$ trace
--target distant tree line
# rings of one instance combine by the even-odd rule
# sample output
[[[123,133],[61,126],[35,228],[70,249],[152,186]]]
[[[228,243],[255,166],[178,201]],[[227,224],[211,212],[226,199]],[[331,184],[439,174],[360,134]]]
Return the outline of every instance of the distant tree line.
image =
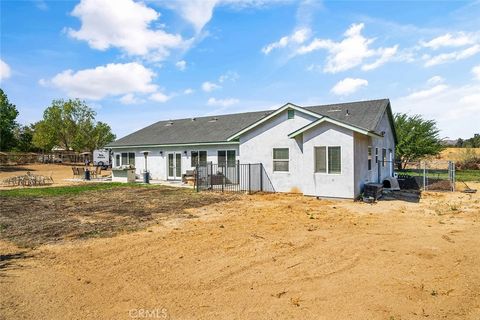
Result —
[[[459,138],[455,144],[455,147],[466,148],[480,148],[480,134],[474,134],[474,136],[468,139],[462,140],[464,139]]]
[[[71,150],[79,152],[86,151],[92,152],[93,150],[104,147],[107,144],[115,140],[116,136],[112,132],[110,126],[106,123],[95,120],[96,113],[82,101],[78,99],[58,100],[54,100],[50,106],[46,108],[43,114],[43,119],[35,123],[28,125],[21,125],[16,121],[19,113],[15,105],[10,102],[4,91],[0,88],[0,151],[36,152],[41,151],[49,152],[55,147],[67,150]]]

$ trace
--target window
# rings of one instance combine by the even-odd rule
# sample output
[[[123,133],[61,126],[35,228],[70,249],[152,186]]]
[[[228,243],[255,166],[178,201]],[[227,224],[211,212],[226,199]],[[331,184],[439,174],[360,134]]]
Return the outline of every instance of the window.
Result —
[[[135,153],[131,152],[129,153],[121,153],[121,165],[130,165],[135,166]]]
[[[273,171],[276,172],[288,172],[289,170],[289,149],[287,148],[274,148],[273,151]]]
[[[204,166],[206,165],[207,161],[207,152],[205,151],[191,151],[191,165],[192,167],[196,167],[197,165]]]
[[[314,148],[315,166],[315,173],[326,173],[328,168],[328,174],[341,174],[341,147],[337,146],[330,146],[328,147],[322,146]]]
[[[375,148],[375,163],[378,163],[378,148]]]
[[[372,168],[372,147],[370,146],[368,146],[368,170],[371,170]]]
[[[219,150],[218,152],[217,150],[218,164],[220,166],[225,166],[231,167],[235,166],[236,160],[236,151],[234,150]]]
[[[295,110],[291,109],[287,110],[287,118],[290,119],[294,119],[295,114]]]
[[[385,167],[387,159],[387,151],[384,147],[382,150],[382,167]]]
[[[341,173],[341,147],[328,147],[328,173],[330,174],[332,173],[337,174]]]
[[[120,162],[120,154],[116,154],[115,159],[115,166],[118,167],[121,165]]]
[[[326,147],[316,147],[314,148],[315,154],[315,172],[326,173],[326,167],[327,169],[326,160]]]
[[[129,153],[129,165],[135,166],[135,153]]]

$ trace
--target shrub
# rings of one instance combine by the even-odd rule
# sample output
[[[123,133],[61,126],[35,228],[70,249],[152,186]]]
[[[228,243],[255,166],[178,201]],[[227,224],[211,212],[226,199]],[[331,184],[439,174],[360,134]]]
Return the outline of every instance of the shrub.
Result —
[[[461,156],[461,160],[456,163],[456,167],[457,169],[466,170],[476,170],[480,169],[480,156],[476,153],[475,149],[467,148],[463,152]]]

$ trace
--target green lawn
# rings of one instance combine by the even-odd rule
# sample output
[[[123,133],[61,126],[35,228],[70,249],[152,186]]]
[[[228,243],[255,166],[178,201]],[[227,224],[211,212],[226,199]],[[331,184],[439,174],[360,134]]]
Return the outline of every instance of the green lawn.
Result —
[[[113,182],[114,183],[91,183],[79,185],[38,188],[28,188],[5,190],[0,190],[0,197],[44,197],[49,196],[72,195],[79,194],[85,192],[92,191],[105,190],[114,188],[123,187],[145,186],[146,185],[136,184],[117,183]]]
[[[456,181],[471,181],[480,182],[480,170],[456,170]],[[448,179],[448,170],[428,170],[428,178]],[[423,176],[423,169],[407,169],[405,170],[397,171],[398,174],[407,174],[413,176]]]

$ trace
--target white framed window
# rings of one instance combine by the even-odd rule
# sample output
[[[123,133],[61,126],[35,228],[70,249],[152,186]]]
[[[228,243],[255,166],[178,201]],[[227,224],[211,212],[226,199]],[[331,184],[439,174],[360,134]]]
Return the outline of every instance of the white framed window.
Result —
[[[121,153],[121,165],[130,165],[135,166],[135,153],[133,152],[123,152],[125,153]]]
[[[387,159],[387,151],[384,147],[382,150],[382,167],[385,167]]]
[[[121,154],[116,154],[115,157],[115,166],[118,167],[121,165],[120,158],[121,160],[120,155]]]
[[[273,148],[273,171],[276,172],[289,172],[289,148]]]
[[[319,147],[314,147],[314,151],[315,173],[341,174],[341,146],[317,146]]]
[[[314,147],[315,156],[315,172],[318,173],[326,173],[327,171],[327,155],[326,157],[327,152],[327,148],[325,146],[322,146],[318,147]]]
[[[372,170],[372,146],[368,146],[368,169],[369,171]]]
[[[191,151],[191,167],[195,167],[198,165],[205,166],[207,162],[207,151]]]
[[[287,112],[287,118],[290,119],[294,119],[295,115],[295,110],[293,109],[288,109]]]
[[[219,166],[221,166],[234,167],[236,163],[236,151],[234,150],[218,150],[217,153],[217,162]]]
[[[375,162],[377,165],[378,161],[378,156],[379,152],[378,151],[378,147],[376,147],[375,150]]]

